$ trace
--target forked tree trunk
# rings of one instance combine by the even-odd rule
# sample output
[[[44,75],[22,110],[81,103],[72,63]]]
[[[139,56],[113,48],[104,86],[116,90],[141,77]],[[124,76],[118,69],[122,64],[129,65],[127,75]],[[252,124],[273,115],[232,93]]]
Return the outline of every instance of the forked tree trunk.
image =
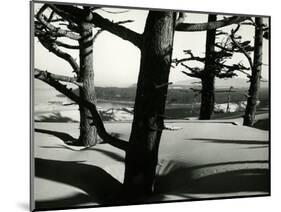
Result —
[[[80,28],[81,40],[79,41],[80,49],[79,55],[80,59],[80,72],[78,77],[78,81],[83,83],[83,87],[80,88],[80,97],[92,103],[96,104],[96,97],[94,83],[93,60],[93,49],[92,32],[92,28],[91,24],[85,23],[81,23]],[[95,126],[91,126],[92,120],[90,119],[91,115],[90,111],[82,105],[79,105],[80,117],[80,131],[79,144],[86,146],[94,146],[97,142],[97,135]]]
[[[244,122],[243,124],[247,126],[253,126],[255,118],[256,108],[259,93],[260,85],[261,72],[262,62],[262,55],[263,33],[263,20],[260,16],[255,18],[256,27],[255,32],[254,53],[254,58],[252,72],[250,79],[250,87],[248,92],[248,96],[246,109],[244,117]]]
[[[165,105],[168,87],[168,82],[170,69],[175,23],[175,16],[173,12],[164,12],[154,11],[149,13],[146,24],[144,33],[143,42],[141,49],[141,61],[136,94],[134,112],[134,118],[129,143],[129,148],[126,155],[124,187],[127,198],[132,200],[144,195],[148,195],[153,192],[153,188],[155,176],[155,171],[158,159],[158,150],[163,127],[164,125],[163,118],[165,110]]]
[[[215,66],[214,62],[215,58],[214,56],[215,50],[215,46],[216,30],[209,30],[207,31],[206,44],[205,63],[205,67],[202,76],[201,80],[202,82],[201,101],[200,114],[199,119],[202,120],[207,120],[211,119],[212,113],[213,115],[215,100],[215,93],[214,95],[215,89],[214,85],[215,81],[215,69],[214,71]],[[209,15],[208,20],[208,22],[216,21],[216,15]]]

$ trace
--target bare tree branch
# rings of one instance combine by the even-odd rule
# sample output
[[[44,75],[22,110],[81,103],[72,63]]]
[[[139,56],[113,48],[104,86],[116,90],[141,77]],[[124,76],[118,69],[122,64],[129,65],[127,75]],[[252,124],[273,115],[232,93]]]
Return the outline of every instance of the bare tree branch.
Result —
[[[166,83],[164,83],[159,85],[158,86],[155,82],[154,85],[156,89],[162,88],[169,85],[173,84],[173,82],[168,82]]]
[[[83,84],[81,82],[77,82],[77,78],[76,77],[72,77],[60,75],[55,74],[45,71],[35,68],[34,70],[34,74],[35,76],[43,74],[44,71],[44,75],[47,75],[55,80],[60,81],[72,83],[80,87],[83,87]]]
[[[73,69],[73,73],[74,71],[77,75],[79,73],[79,69],[80,70],[78,65],[73,57],[67,53],[60,50],[57,46],[55,42],[53,42],[53,40],[47,37],[39,36],[38,37],[38,38],[41,44],[47,49],[59,57],[65,60],[70,64]]]
[[[70,49],[79,49],[80,48],[79,45],[72,45],[56,40],[54,41],[57,46],[59,46]]]
[[[102,120],[96,108],[95,104],[92,103],[88,101],[80,99],[72,90],[67,88],[67,86],[62,84],[52,77],[53,76],[47,73],[49,72],[42,71],[40,72],[37,68],[36,74],[34,74],[34,77],[48,84],[69,98],[73,101],[84,106],[85,107],[90,110],[92,117],[93,121],[93,125],[95,125],[97,129],[97,132],[100,137],[103,141],[108,143],[115,147],[116,147],[125,151],[128,149],[128,142],[125,141],[114,137],[112,135],[108,134],[105,128]]]
[[[79,8],[69,5],[61,5],[49,4],[45,4],[46,6],[51,8],[53,11],[66,20],[73,23],[77,23],[79,22],[79,18],[76,17],[81,17],[81,19],[84,15],[83,10]]]
[[[176,25],[176,31],[201,31],[218,29],[219,28],[233,24],[239,23],[241,22],[249,19],[249,17],[245,17],[243,16],[239,17],[237,16],[233,16],[233,17],[222,19],[224,20],[213,21],[215,22],[197,23],[188,23],[180,22],[178,21]]]
[[[223,63],[217,63],[216,65],[220,66],[221,67],[233,70],[250,70],[250,67],[246,67],[240,62],[241,63],[231,65],[227,65]]]
[[[217,72],[216,77],[221,78],[231,78],[235,76],[237,76],[237,74],[233,72],[220,72],[222,73],[218,73]]]
[[[49,18],[48,22],[50,23],[59,22],[63,22],[66,20],[62,18],[52,19]],[[54,12],[53,10],[52,12]]]
[[[230,52],[222,50],[221,51],[217,51],[213,52],[212,56],[216,62],[217,61],[219,60],[220,61],[227,58],[231,58],[233,56],[233,52]]]
[[[135,21],[133,20],[129,20],[131,19],[127,20],[126,20],[115,22],[115,24],[120,24],[131,23]]]
[[[198,57],[193,55],[194,54],[190,51],[192,50],[184,50],[184,53],[189,55],[191,56],[187,58],[177,59],[177,58],[172,61],[173,62],[177,65],[176,66],[181,63],[187,61],[198,61],[203,63],[205,62],[205,58]]]
[[[44,4],[40,9],[36,15],[36,19],[43,25],[44,25],[52,36],[62,36],[67,37],[74,40],[78,40],[82,37],[80,35],[67,30],[62,29],[51,24],[46,20],[48,20],[43,14],[43,13],[47,8],[46,4],[45,6]]]
[[[241,51],[242,50],[236,47],[238,46],[230,44],[223,46],[217,43],[216,42],[215,46],[220,49],[224,51],[232,53],[234,52],[239,53],[244,53]],[[243,48],[246,52],[250,52],[254,50],[254,47],[249,45],[249,43],[247,43],[251,41],[244,41],[246,42],[241,43],[241,47],[243,47]],[[231,47],[228,47],[229,46]]]
[[[96,13],[92,13],[93,15],[92,19],[88,22],[90,22],[95,25],[95,26],[107,31],[121,38],[130,42],[139,48],[141,47],[142,39],[142,35],[129,29],[125,27],[120,25],[122,22],[113,23],[107,19],[103,18],[103,17]],[[124,22],[122,23],[128,23],[128,21]]]
[[[240,51],[233,48],[229,48],[225,46],[223,46],[217,43],[215,43],[215,47],[216,47],[224,51],[229,52],[238,52]]]
[[[239,30],[240,26],[240,24],[238,24],[236,28],[233,30],[231,30],[231,34],[230,37],[234,45],[244,54],[248,61],[251,68],[252,70],[253,66],[253,62],[251,57],[248,53],[243,47],[243,46],[236,41],[235,37],[235,33]]]
[[[92,39],[93,41],[94,43],[97,38],[104,30],[100,29],[95,33],[95,34]]]
[[[118,24],[114,23],[111,21],[94,12],[91,12],[91,8],[87,8],[89,9],[86,11],[91,13],[84,21],[94,24],[95,27],[98,27],[111,33],[121,38],[130,42],[140,48],[142,41],[142,35]],[[57,13],[61,16],[67,18],[72,21],[78,23],[80,18],[80,20],[87,15],[84,10],[80,8],[67,5],[52,5],[48,4],[48,6],[52,8]]]
[[[183,71],[181,72],[189,76],[198,78],[202,78],[202,69],[201,69],[197,67],[193,68],[188,66],[188,65],[182,63],[180,64],[191,71],[191,73],[190,73]]]
[[[192,73],[189,73],[185,71],[181,71],[182,73],[190,77],[198,78],[202,78],[197,75]]]
[[[217,30],[216,32],[216,36],[224,35],[228,35],[228,33],[224,32],[220,30],[221,31]]]
[[[95,41],[100,34],[106,30],[100,29],[94,34],[96,35],[94,35],[92,40],[93,40],[94,43]],[[134,21],[132,20],[126,20],[122,21],[116,22],[116,24],[121,24],[130,23]]]

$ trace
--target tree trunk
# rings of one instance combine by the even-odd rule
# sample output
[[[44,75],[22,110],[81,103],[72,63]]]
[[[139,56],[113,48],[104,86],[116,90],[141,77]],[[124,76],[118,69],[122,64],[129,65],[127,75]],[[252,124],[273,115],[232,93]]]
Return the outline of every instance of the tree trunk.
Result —
[[[256,108],[259,93],[260,85],[261,72],[262,62],[262,55],[263,33],[263,20],[260,16],[255,18],[256,27],[255,32],[254,53],[254,59],[251,77],[250,78],[250,87],[248,92],[248,96],[246,109],[244,117],[244,121],[243,125],[249,126],[253,126],[255,118]]]
[[[211,73],[210,75],[211,76],[202,78],[201,82],[202,82],[201,101],[200,114],[199,119],[202,120],[210,120],[214,110],[215,99],[214,90],[215,90],[214,85],[215,75],[214,77]]]
[[[230,112],[230,105],[231,99],[231,95],[232,94],[228,93],[227,102],[227,106],[226,111],[227,113]]]
[[[216,30],[209,30],[207,31],[206,44],[205,63],[205,67],[203,72],[202,75],[201,82],[202,80],[201,102],[200,114],[199,119],[202,120],[210,120],[213,113],[215,101],[215,93],[214,95],[215,89],[214,85],[215,81],[215,63],[214,65],[215,59],[215,46]],[[208,22],[216,21],[216,15],[209,15],[208,20]]]
[[[141,49],[141,62],[134,108],[134,117],[129,144],[129,148],[127,152],[125,161],[126,163],[124,184],[125,194],[128,200],[132,200],[138,197],[151,194],[153,190],[155,175],[155,171],[158,159],[158,150],[161,136],[164,125],[163,117],[165,112],[165,106],[168,87],[168,82],[170,69],[175,23],[175,14],[172,12],[164,12],[154,11],[149,13],[145,28],[143,42]]]
[[[85,23],[81,23],[80,28],[80,34],[82,38],[79,40],[80,50],[79,54],[80,60],[80,72],[78,77],[78,81],[83,83],[83,87],[80,88],[80,98],[81,98],[90,102],[96,104],[96,97],[94,83],[93,60],[93,49],[92,32],[92,28],[91,24]],[[79,144],[86,146],[94,146],[97,142],[97,135],[95,126],[91,126],[92,120],[90,119],[91,115],[90,111],[82,105],[79,105],[80,117],[80,131]]]

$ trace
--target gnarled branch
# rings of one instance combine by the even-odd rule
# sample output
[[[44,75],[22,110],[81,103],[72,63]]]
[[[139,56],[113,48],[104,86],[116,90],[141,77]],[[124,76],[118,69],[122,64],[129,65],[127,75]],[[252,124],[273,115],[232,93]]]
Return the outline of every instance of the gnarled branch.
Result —
[[[218,73],[217,72],[216,77],[221,78],[231,78],[235,76],[237,76],[237,74],[231,71],[229,72],[224,72]]]
[[[92,13],[93,15],[92,19],[88,21],[100,28],[103,30],[105,30],[121,38],[130,42],[139,48],[141,48],[142,39],[142,35],[127,28],[119,24],[122,24],[122,22],[118,23],[114,23],[107,19],[103,17],[96,13]]]
[[[194,56],[192,52],[190,51],[192,50],[184,50],[184,53],[189,55],[191,57],[179,59],[175,59],[171,62],[173,62],[177,65],[176,66],[181,63],[187,61],[198,61],[203,63],[205,62],[205,58]]]
[[[53,11],[66,20],[73,23],[77,23],[79,22],[79,18],[77,17],[81,17],[82,18],[84,14],[82,9],[80,9],[80,8],[68,5],[61,5],[49,4],[45,4],[45,5],[53,10]]]
[[[74,40],[78,40],[82,37],[80,35],[67,30],[62,29],[58,27],[56,27],[47,21],[48,20],[43,14],[47,7],[46,5],[43,5],[40,9],[36,15],[37,20],[46,28],[51,35],[55,37],[59,37],[63,36]]]
[[[95,27],[98,27],[111,33],[121,38],[122,39],[127,40],[133,44],[140,48],[141,46],[142,40],[142,36],[138,33],[131,30],[125,27],[111,21],[94,12],[91,12],[91,8],[90,7],[86,14],[84,9],[80,9],[80,8],[67,5],[48,5],[56,12],[61,16],[70,19],[75,22],[76,22],[84,18],[85,20],[82,20],[94,24]],[[86,19],[86,15],[88,15]],[[90,12],[90,15],[88,14]]]
[[[229,48],[225,46],[223,46],[217,43],[215,43],[215,47],[216,47],[224,51],[229,52],[240,52],[238,50],[233,48],[234,47],[230,48]]]
[[[234,73],[234,71],[238,71],[244,74],[249,78],[251,76],[250,74],[246,72],[246,70],[250,70],[250,67],[245,67],[242,63],[230,65],[227,65],[223,63],[216,63],[217,66],[221,68],[225,68],[229,70],[225,73]]]
[[[80,87],[81,87],[84,85],[80,82],[78,82],[76,77],[72,77],[60,75],[55,74],[45,71],[35,68],[34,71],[34,76],[38,76],[43,74],[52,78],[55,80],[60,81],[72,83]]]
[[[73,69],[73,73],[74,71],[77,75],[79,73],[79,69],[80,70],[78,65],[73,57],[67,53],[60,50],[57,46],[55,42],[50,38],[46,36],[38,36],[38,38],[41,44],[47,49],[59,57],[65,60],[70,64]]]
[[[240,51],[242,52],[247,59],[252,70],[253,68],[253,62],[251,57],[241,44],[238,43],[235,38],[235,33],[239,30],[240,26],[240,25],[239,23],[235,29],[231,31],[231,33],[230,37],[233,43],[233,45],[235,45],[239,50]]]
[[[202,69],[201,69],[197,67],[193,68],[188,66],[188,65],[182,63],[180,64],[191,71],[191,73],[190,73],[183,71],[181,72],[184,73],[186,75],[191,77],[202,78]]]
[[[57,46],[59,46],[70,49],[79,49],[80,48],[79,45],[72,45],[56,40],[54,41]]]
[[[128,142],[125,141],[114,137],[112,135],[108,134],[105,128],[102,120],[96,108],[96,105],[86,100],[83,100],[76,95],[72,90],[67,88],[67,86],[62,84],[57,80],[52,77],[52,75],[48,74],[48,72],[43,71],[39,71],[39,69],[36,69],[36,74],[35,72],[34,77],[48,84],[78,104],[82,105],[88,109],[91,113],[93,121],[93,125],[97,128],[97,132],[100,137],[103,141],[108,143],[115,147],[116,147],[125,151],[128,149]]]
[[[182,73],[190,77],[198,78],[202,78],[196,74],[192,73],[189,73],[185,71],[181,71]]]
[[[176,31],[201,31],[218,29],[219,28],[233,24],[239,23],[248,19],[249,19],[249,17],[240,16],[242,17],[234,16],[233,17],[222,19],[224,20],[220,20],[212,22],[200,23],[185,23],[181,21],[178,21],[176,25]]]

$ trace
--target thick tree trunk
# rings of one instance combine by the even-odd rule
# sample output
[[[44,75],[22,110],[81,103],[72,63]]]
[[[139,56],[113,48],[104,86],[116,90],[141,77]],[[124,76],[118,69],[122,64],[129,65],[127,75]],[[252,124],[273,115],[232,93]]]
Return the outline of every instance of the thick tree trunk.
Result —
[[[92,32],[92,28],[91,24],[85,23],[81,23],[80,28],[80,34],[82,38],[79,40],[80,50],[79,54],[80,60],[80,70],[78,78],[78,81],[83,83],[83,87],[80,88],[80,98],[81,98],[90,102],[96,104],[96,97],[94,83],[93,60],[93,49]],[[79,105],[80,117],[80,131],[79,144],[86,146],[94,146],[97,142],[97,135],[95,126],[91,126],[92,120],[90,119],[91,115],[90,111],[82,105]]]
[[[214,110],[215,99],[214,90],[215,90],[214,86],[215,76],[214,77],[211,73],[209,77],[205,77],[201,79],[202,84],[201,99],[200,115],[199,118],[201,120],[210,120]]]
[[[216,30],[209,30],[207,31],[206,44],[205,63],[205,67],[202,76],[201,81],[202,81],[201,102],[200,114],[199,119],[202,120],[210,120],[213,113],[215,101],[215,93],[214,95],[215,89],[214,85],[215,81],[215,66],[214,62],[215,58],[214,52],[215,54],[215,46]],[[208,22],[216,21],[216,15],[209,15],[208,20]]]
[[[134,200],[138,197],[151,194],[153,190],[155,175],[155,171],[158,159],[158,150],[163,127],[163,118],[165,111],[165,106],[167,93],[173,42],[175,22],[175,14],[172,12],[162,12],[154,11],[149,13],[145,27],[143,43],[141,49],[141,62],[138,80],[134,111],[134,117],[131,134],[129,142],[129,148],[126,155],[126,161],[124,185],[125,193],[128,199]]]
[[[246,109],[244,117],[244,122],[243,124],[247,126],[253,126],[255,118],[256,108],[259,93],[260,85],[261,72],[262,62],[262,55],[263,33],[263,20],[260,16],[255,18],[256,27],[255,32],[254,53],[254,59],[251,77],[250,80],[250,87],[248,92],[248,96]]]

